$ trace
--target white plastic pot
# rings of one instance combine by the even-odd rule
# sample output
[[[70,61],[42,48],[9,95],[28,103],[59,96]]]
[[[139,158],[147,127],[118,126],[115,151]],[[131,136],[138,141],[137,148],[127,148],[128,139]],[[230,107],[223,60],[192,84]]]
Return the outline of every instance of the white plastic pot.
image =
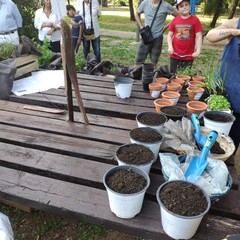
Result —
[[[228,136],[231,129],[232,125],[235,120],[235,117],[231,114],[225,112],[219,111],[208,111],[203,114],[204,121],[204,127],[208,128],[209,129],[217,131],[217,132],[225,134],[227,136]],[[212,119],[212,117],[216,117],[217,116],[221,117],[225,119],[224,121],[216,121]]]
[[[204,190],[197,186],[197,187],[201,189],[206,198],[208,202],[208,205],[205,211],[200,214],[196,216],[184,216],[178,215],[168,210],[163,204],[159,196],[160,192],[165,185],[171,182],[171,181],[167,182],[166,182],[159,187],[156,194],[157,200],[160,206],[161,220],[163,229],[166,233],[168,235],[174,239],[189,239],[193,237],[197,230],[203,217],[209,210],[211,205],[209,196],[206,194]]]
[[[162,134],[156,130],[154,129],[151,130],[153,130],[159,133],[160,136],[161,134],[161,138],[162,137],[160,141],[152,142],[154,143],[144,142],[140,141],[136,139],[133,139],[131,136],[130,139],[131,143],[134,143],[141,144],[149,148],[153,151],[154,155],[154,161],[152,162],[156,162],[162,142],[164,138]],[[147,126],[145,129],[148,129],[148,128]],[[150,130],[152,128],[149,128]],[[151,134],[150,132],[149,134]]]
[[[131,167],[124,165],[126,166],[118,166],[111,169],[104,175],[103,179],[103,183],[107,191],[108,195],[109,203],[111,211],[118,217],[121,218],[127,219],[132,218],[138,214],[141,210],[144,198],[144,196],[150,184],[150,179],[148,175],[142,170],[138,168],[131,166]],[[134,172],[139,174],[145,177],[147,184],[143,190],[139,192],[131,194],[124,194],[116,192],[109,188],[106,182],[107,178],[113,174],[115,172],[122,169],[129,169],[130,167],[133,172]]]
[[[126,77],[117,77],[118,78],[115,78],[114,82],[115,84],[115,88],[116,96],[120,98],[129,98],[131,95],[132,87],[134,80],[130,78]]]

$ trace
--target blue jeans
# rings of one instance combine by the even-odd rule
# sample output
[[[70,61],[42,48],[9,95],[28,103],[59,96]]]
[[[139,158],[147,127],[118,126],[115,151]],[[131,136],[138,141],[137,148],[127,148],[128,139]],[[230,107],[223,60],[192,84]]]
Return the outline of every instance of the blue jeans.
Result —
[[[92,45],[92,47],[97,60],[100,64],[101,60],[100,45],[100,44],[100,36],[98,37],[93,40],[87,41],[83,40],[83,50],[85,58],[87,58],[87,56],[90,52],[90,42]]]

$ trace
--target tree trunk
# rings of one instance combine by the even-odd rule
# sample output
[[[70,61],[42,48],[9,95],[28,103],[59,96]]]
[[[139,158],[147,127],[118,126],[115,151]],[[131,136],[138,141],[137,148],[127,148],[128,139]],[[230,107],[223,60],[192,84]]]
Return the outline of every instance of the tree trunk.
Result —
[[[129,0],[129,4],[130,16],[130,21],[135,21],[134,13],[133,0]]]
[[[223,6],[224,0],[219,0],[217,5],[215,11],[212,21],[210,24],[210,27],[214,28],[216,25],[218,18],[219,17]]]
[[[102,7],[108,7],[108,0],[102,0]]]
[[[237,7],[239,2],[239,0],[234,0],[233,5],[231,9],[229,14],[228,19],[232,19],[233,18]]]

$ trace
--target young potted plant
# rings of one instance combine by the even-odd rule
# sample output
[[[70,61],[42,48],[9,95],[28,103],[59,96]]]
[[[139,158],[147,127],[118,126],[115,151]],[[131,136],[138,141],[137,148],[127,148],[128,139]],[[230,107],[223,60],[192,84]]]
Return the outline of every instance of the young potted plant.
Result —
[[[229,113],[231,113],[231,105],[227,98],[225,96],[221,95],[213,94],[205,99],[205,100],[209,107],[209,110],[216,111],[225,111]]]

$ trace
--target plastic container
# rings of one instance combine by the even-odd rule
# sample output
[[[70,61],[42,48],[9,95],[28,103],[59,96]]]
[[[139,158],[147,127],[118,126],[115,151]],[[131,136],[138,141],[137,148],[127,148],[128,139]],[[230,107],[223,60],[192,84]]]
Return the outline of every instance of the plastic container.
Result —
[[[196,185],[195,186],[200,189],[206,198],[207,202],[207,207],[205,211],[198,215],[194,216],[184,216],[178,215],[172,212],[165,207],[161,200],[159,195],[164,186],[174,181],[170,181],[162,184],[158,189],[156,194],[157,200],[160,206],[160,212],[162,225],[163,229],[166,233],[168,235],[174,239],[189,239],[193,237],[197,230],[204,215],[206,215],[210,208],[211,204],[209,196],[207,195],[203,189]],[[187,198],[186,201],[187,203]]]
[[[126,77],[118,77],[114,79],[115,87],[116,96],[120,98],[129,98],[131,95],[132,87],[134,80],[130,78]]]
[[[204,126],[209,129],[217,131],[217,132],[225,134],[227,136],[228,136],[231,129],[232,125],[236,118],[231,114],[225,112],[219,111],[206,111],[203,116],[204,122]]]
[[[148,175],[142,170],[132,166],[131,167],[127,166],[117,166],[107,171],[103,178],[103,183],[107,191],[108,195],[109,203],[111,211],[118,217],[121,218],[127,219],[132,218],[138,214],[141,210],[144,198],[144,196],[150,184],[150,179]],[[107,182],[108,177],[115,173],[116,171],[123,170],[127,170],[130,169],[134,172],[141,175],[146,179],[147,183],[147,184],[144,189],[139,192],[130,194],[125,194],[119,193],[114,191],[108,187]]]

